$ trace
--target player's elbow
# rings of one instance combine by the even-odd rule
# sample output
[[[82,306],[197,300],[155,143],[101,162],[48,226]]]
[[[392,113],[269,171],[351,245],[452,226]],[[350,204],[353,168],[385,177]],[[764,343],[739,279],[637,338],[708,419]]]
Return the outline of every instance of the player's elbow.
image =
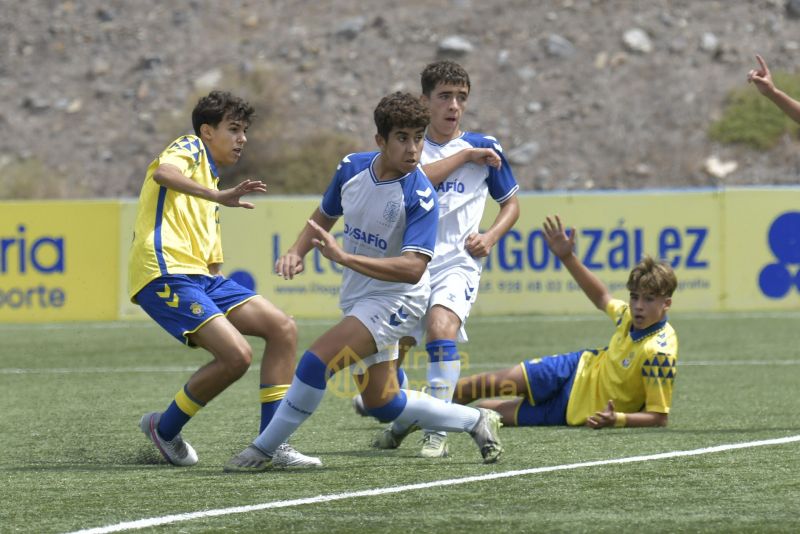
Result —
[[[404,272],[402,276],[403,279],[401,281],[404,283],[413,284],[417,284],[421,279],[424,274],[426,269],[424,264],[421,269],[417,268],[410,269]]]
[[[404,255],[404,263],[399,274],[400,279],[397,281],[410,284],[417,284],[425,274],[430,257],[417,252],[406,252]]]
[[[164,176],[157,171],[153,174],[153,181],[157,184],[164,187],[165,183]]]
[[[153,181],[162,186],[166,186],[168,178],[168,172],[163,165],[157,168],[152,175]]]
[[[668,423],[668,414],[664,413],[654,413],[653,426],[660,427],[666,427]]]

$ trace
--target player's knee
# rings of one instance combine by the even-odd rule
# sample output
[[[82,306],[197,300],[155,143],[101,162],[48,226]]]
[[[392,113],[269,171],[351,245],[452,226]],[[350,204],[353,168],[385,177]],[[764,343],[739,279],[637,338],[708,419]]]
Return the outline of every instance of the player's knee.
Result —
[[[239,378],[245,374],[249,368],[252,362],[252,348],[246,343],[233,349],[226,359],[224,361],[224,368],[230,379],[235,380]]]
[[[296,323],[293,318],[287,315],[283,315],[280,319],[275,322],[269,329],[269,333],[265,336],[268,342],[296,343],[298,331]]]
[[[455,313],[440,306],[435,306],[433,312],[429,317],[426,327],[429,340],[446,339],[456,339],[461,324],[461,320]]]

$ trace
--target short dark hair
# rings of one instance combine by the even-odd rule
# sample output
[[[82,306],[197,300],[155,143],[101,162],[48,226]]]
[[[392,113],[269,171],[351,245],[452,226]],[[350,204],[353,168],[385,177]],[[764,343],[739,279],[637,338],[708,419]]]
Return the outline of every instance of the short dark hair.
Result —
[[[463,67],[454,61],[448,60],[441,60],[427,65],[421,73],[421,88],[424,95],[429,96],[438,84],[442,83],[466,86],[468,91],[471,89],[471,85],[469,75]]]
[[[629,291],[647,292],[656,296],[665,297],[671,297],[677,286],[677,278],[671,266],[666,261],[655,261],[651,256],[645,256],[631,271],[626,286]]]
[[[382,98],[374,112],[374,119],[378,133],[384,140],[388,140],[389,134],[393,128],[426,128],[430,121],[430,113],[427,107],[422,104],[419,98],[410,93],[398,91]]]
[[[231,120],[242,121],[248,127],[254,114],[254,108],[247,102],[241,98],[233,95],[229,92],[215,90],[200,99],[195,106],[192,112],[192,123],[195,134],[200,137],[200,128],[202,124],[208,124],[216,129],[219,124],[226,116]]]

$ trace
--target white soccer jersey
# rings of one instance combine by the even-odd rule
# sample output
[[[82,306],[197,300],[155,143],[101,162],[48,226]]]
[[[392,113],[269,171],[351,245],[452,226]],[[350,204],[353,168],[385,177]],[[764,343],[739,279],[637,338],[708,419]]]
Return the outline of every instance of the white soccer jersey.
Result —
[[[350,154],[342,160],[321,202],[320,209],[324,215],[333,218],[344,215],[343,246],[347,252],[375,258],[400,256],[403,252],[414,251],[433,257],[439,215],[437,198],[431,183],[419,167],[405,176],[389,181],[378,181],[372,167],[380,152]],[[429,291],[429,275],[427,271],[418,284],[380,281],[345,268],[340,293],[340,308],[347,309],[358,300],[367,296],[386,294],[396,295],[403,294],[411,298],[423,297],[427,302]]]
[[[439,202],[439,224],[434,256],[428,267],[433,277],[441,271],[457,265],[480,272],[482,266],[480,260],[472,257],[466,249],[465,244],[468,234],[478,232],[488,192],[497,203],[504,202],[516,193],[519,187],[508,164],[503,155],[502,148],[494,137],[472,132],[465,132],[459,137],[443,145],[436,144],[426,137],[421,161],[423,165],[445,158],[467,148],[492,148],[499,154],[502,161],[501,169],[469,163],[459,168],[436,188]]]

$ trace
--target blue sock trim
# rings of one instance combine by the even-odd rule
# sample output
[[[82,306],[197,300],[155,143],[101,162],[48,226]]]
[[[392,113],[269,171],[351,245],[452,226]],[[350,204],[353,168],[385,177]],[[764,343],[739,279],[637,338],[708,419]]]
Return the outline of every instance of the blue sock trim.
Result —
[[[455,341],[442,339],[433,341],[426,344],[426,348],[429,358],[429,362],[452,361],[460,360],[460,358]]]
[[[325,363],[317,356],[310,351],[306,351],[302,357],[296,369],[295,375],[299,380],[312,387],[322,390],[326,389],[326,383],[332,374]]]
[[[406,394],[401,390],[394,398],[384,405],[380,407],[367,410],[372,416],[385,423],[393,421],[402,413],[406,406],[407,402]]]

